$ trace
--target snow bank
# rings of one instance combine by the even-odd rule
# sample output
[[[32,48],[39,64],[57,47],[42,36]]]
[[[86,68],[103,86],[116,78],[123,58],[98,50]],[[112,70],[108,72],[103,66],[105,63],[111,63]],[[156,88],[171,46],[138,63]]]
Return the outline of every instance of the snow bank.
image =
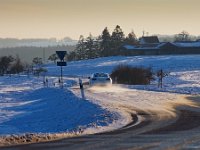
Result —
[[[23,140],[23,135],[26,134],[30,136],[35,135],[32,137],[42,138],[47,136],[43,134],[50,134],[52,138],[57,134],[59,134],[55,137],[71,136],[83,131],[84,129],[89,128],[100,126],[107,126],[113,122],[113,120],[117,120],[117,114],[116,114],[104,109],[98,105],[95,104],[77,97],[70,91],[66,88],[62,89],[55,87],[44,87],[42,82],[42,78],[26,77],[19,76],[17,77],[0,77],[0,135],[3,140],[7,136],[14,140],[10,135],[14,135],[19,139]],[[54,82],[55,78],[49,78],[49,83]]]

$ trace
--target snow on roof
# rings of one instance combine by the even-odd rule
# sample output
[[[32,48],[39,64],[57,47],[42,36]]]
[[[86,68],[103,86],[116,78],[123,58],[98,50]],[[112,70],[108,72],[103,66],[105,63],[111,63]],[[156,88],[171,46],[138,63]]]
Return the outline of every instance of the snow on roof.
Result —
[[[166,46],[168,47],[172,46],[170,47],[174,46],[172,47],[176,47],[178,46],[174,43],[172,42],[161,42],[163,43],[159,43],[156,48],[162,48]]]
[[[151,49],[155,49],[160,48],[158,46],[162,44],[142,44],[138,46],[130,45],[124,45],[123,47],[128,50],[138,50]]]
[[[127,49],[128,50],[137,48],[135,47],[137,46],[129,45],[124,45],[123,47]]]
[[[123,47],[128,50],[142,50],[146,49],[144,50],[148,49],[152,50],[153,49],[159,49],[166,45],[168,46],[172,45],[170,46],[179,47],[192,48],[192,47],[196,48],[199,47],[200,49],[200,41],[192,41],[190,42],[165,42],[154,44],[142,44],[138,46],[130,45],[124,45]]]
[[[175,42],[174,44],[179,47],[200,47],[200,41],[195,41],[197,42]]]
[[[165,45],[166,43],[164,41],[163,43],[159,43],[156,47],[157,48],[159,48]]]

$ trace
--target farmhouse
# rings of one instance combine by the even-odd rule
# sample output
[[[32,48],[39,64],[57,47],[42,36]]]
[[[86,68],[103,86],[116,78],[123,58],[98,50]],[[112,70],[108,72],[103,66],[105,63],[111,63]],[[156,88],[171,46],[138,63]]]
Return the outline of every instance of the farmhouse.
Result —
[[[148,37],[141,37],[139,40],[139,45],[123,45],[120,50],[120,53],[123,55],[157,55],[174,54],[200,54],[200,41],[193,41],[175,42],[159,42],[159,40],[157,36],[150,36]]]

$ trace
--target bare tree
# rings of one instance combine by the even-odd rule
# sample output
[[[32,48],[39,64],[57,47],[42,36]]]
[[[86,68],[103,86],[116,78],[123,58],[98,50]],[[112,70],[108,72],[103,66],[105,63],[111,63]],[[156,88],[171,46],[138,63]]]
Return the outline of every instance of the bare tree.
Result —
[[[168,73],[163,72],[163,70],[161,69],[157,71],[158,83],[158,88],[162,88],[163,86],[163,78],[169,75],[168,74]]]
[[[175,41],[189,41],[190,40],[189,33],[186,31],[182,31],[182,32],[176,35],[175,36]]]
[[[34,65],[39,66],[43,64],[42,62],[42,58],[37,57],[33,58],[33,61],[32,61]]]
[[[48,59],[49,60],[54,62],[55,64],[56,62],[56,61],[58,58],[57,54],[53,53],[55,54],[50,55]]]

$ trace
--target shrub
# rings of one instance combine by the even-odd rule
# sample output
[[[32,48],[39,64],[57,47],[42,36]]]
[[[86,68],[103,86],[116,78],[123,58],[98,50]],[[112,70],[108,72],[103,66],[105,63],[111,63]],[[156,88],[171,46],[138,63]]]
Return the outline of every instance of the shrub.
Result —
[[[38,78],[41,74],[45,74],[47,71],[47,69],[40,67],[34,70],[34,75],[38,76]]]
[[[127,65],[119,65],[112,71],[111,75],[112,81],[113,79],[113,83],[135,85],[143,85],[150,84],[150,81],[154,79],[153,77],[153,73],[151,68],[135,67],[134,67]]]
[[[14,60],[15,59],[11,56],[4,56],[0,57],[0,75],[2,76],[7,73],[8,70],[11,64]]]
[[[24,65],[21,61],[19,57],[17,55],[17,58],[16,58],[14,63],[11,65],[10,72],[12,74],[19,74],[19,73],[24,71]]]

